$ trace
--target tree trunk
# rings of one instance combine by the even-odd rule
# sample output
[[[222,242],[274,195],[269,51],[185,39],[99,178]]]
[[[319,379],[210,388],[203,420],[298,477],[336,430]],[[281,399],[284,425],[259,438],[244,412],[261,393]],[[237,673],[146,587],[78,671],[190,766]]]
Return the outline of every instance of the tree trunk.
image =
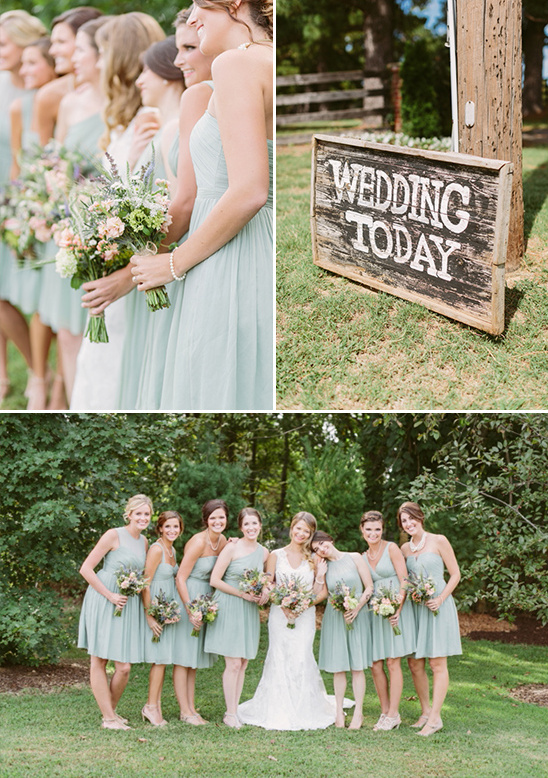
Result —
[[[377,76],[381,78],[385,87],[385,102],[384,109],[376,116],[369,116],[367,120],[369,126],[383,126],[388,107],[389,81],[390,74],[387,66],[393,62],[393,34],[394,0],[372,0],[366,4],[364,12],[364,28],[365,76]]]
[[[510,271],[517,269],[523,257],[524,239],[521,146],[522,142],[521,83],[522,70],[521,51],[521,0],[457,0],[456,24],[457,40],[458,100],[458,131],[460,152],[488,158],[512,161],[514,167],[513,184],[506,269]],[[465,105],[472,102],[474,110],[474,126],[465,126]]]
[[[547,21],[525,18],[523,28],[524,81],[523,86],[523,116],[528,117],[540,114],[543,109],[542,91],[543,87],[542,73],[543,61],[543,50],[545,39],[544,28]]]

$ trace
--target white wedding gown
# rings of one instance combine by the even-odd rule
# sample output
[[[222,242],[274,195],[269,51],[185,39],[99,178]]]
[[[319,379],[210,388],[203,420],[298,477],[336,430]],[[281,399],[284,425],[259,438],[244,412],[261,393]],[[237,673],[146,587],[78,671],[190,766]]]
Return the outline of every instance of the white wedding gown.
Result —
[[[262,727],[269,730],[302,730],[325,729],[335,722],[335,702],[333,697],[328,697],[313,652],[313,644],[315,633],[315,607],[309,607],[295,622],[295,629],[289,629],[282,608],[272,604],[268,623],[269,645],[261,679],[252,699],[238,705],[238,717],[244,723]],[[276,578],[293,576],[298,577],[311,588],[313,584],[314,573],[307,561],[303,561],[297,569],[291,567],[284,548],[273,551],[276,556]]]

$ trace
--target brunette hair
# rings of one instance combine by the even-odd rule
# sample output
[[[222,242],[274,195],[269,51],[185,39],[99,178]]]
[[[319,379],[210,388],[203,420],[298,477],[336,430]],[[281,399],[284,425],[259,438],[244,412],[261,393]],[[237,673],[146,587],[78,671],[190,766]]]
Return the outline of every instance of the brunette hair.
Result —
[[[140,92],[135,82],[141,70],[140,55],[153,43],[164,39],[165,35],[157,21],[147,14],[140,12],[130,12],[112,18],[97,31],[96,39],[99,47],[103,49],[102,87],[107,99],[104,115],[106,130],[100,141],[100,145],[104,150],[108,147],[112,130],[118,127],[125,130],[136,114],[141,104]]]
[[[245,507],[239,512],[237,521],[239,530],[241,530],[243,521],[247,516],[255,516],[259,521],[262,527],[262,519],[259,512],[255,508],[251,507]]]
[[[103,16],[92,19],[86,22],[79,27],[78,32],[85,33],[88,37],[92,46],[98,54],[99,50],[96,38],[96,34],[100,27],[102,26],[114,17],[110,15],[108,16]]]
[[[151,45],[141,56],[142,65],[147,67],[161,78],[173,82],[183,82],[183,74],[181,70],[173,64],[177,54],[177,49],[175,41],[175,36],[172,35]]]
[[[272,41],[273,35],[273,0],[243,0],[242,5],[245,3],[249,10],[250,16],[252,21],[264,30],[267,37]],[[229,16],[234,21],[245,26],[251,34],[251,30],[244,20],[236,18],[233,13],[234,9],[234,5],[233,0],[194,0],[195,5],[203,8],[220,9],[224,10]]]
[[[82,25],[89,21],[97,18],[103,15],[99,9],[87,6],[81,6],[65,11],[53,19],[52,24],[52,30],[58,23],[65,23],[71,28],[74,34],[75,34]]]
[[[167,521],[171,519],[178,519],[181,533],[184,531],[184,524],[182,518],[178,512],[172,510],[168,510],[162,512],[158,517],[155,530],[157,535],[160,536],[160,530]]]
[[[334,542],[333,538],[327,533],[320,530],[315,532],[313,536],[311,542],[311,546],[313,542],[319,543],[325,541]]]
[[[186,25],[192,11],[192,7],[188,7],[190,8],[183,9],[177,13],[173,26],[176,28],[183,25]]]
[[[152,500],[147,496],[143,494],[138,494],[131,497],[126,504],[123,515],[126,523],[128,523],[131,512],[141,505],[146,503],[150,508],[152,514],[153,509]]]
[[[380,512],[375,510],[371,510],[364,513],[360,520],[360,527],[362,527],[365,523],[370,522],[379,522],[384,525],[384,520],[383,516]]]
[[[40,52],[41,55],[46,62],[50,68],[55,69],[55,63],[54,58],[50,55],[51,39],[47,36],[43,36],[32,42],[33,43],[28,44],[27,48],[37,48]]]
[[[21,9],[17,9],[5,12],[0,15],[0,25],[5,31],[11,42],[22,48],[33,43],[40,38],[47,35],[47,29],[38,18]]]
[[[203,504],[201,511],[202,513],[202,523],[205,528],[209,527],[208,526],[208,521],[210,516],[214,511],[218,509],[222,509],[225,513],[228,522],[229,512],[227,504],[224,500],[220,499],[212,499]]]
[[[402,512],[406,513],[413,519],[420,522],[422,524],[424,524],[424,514],[422,510],[418,504],[414,502],[404,502],[398,509],[397,516],[398,526],[403,529],[401,521],[401,516]]]

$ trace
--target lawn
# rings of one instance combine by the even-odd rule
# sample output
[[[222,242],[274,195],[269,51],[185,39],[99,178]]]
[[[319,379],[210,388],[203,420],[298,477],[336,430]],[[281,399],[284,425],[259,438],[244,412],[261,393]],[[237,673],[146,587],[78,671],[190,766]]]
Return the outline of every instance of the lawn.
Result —
[[[277,407],[281,409],[389,409],[393,410],[540,409],[548,407],[548,208],[548,147],[524,148],[524,182],[526,253],[521,270],[507,276],[505,333],[495,337],[444,317],[422,307],[373,290],[313,265],[309,223],[310,195],[310,146],[289,146],[277,150]]]
[[[139,711],[146,700],[147,666],[135,666],[118,710],[130,719],[133,730],[126,732],[101,730],[98,711],[88,686],[43,693],[0,694],[0,777],[11,778],[60,776],[64,778],[174,776],[224,777],[303,776],[323,777],[376,775],[388,778],[410,775],[455,778],[474,776],[524,778],[548,773],[548,717],[544,708],[514,700],[508,692],[518,684],[546,682],[548,647],[516,646],[487,641],[463,640],[464,657],[450,659],[451,684],[443,713],[445,729],[430,738],[420,738],[408,725],[416,719],[419,709],[407,671],[401,709],[403,723],[399,731],[372,733],[371,728],[378,716],[378,705],[370,675],[366,694],[364,728],[358,732],[330,729],[311,732],[269,732],[248,726],[237,732],[220,724],[224,709],[221,686],[222,660],[211,670],[198,672],[197,701],[202,713],[212,723],[203,727],[193,727],[177,720],[177,710],[169,678],[165,687],[163,711],[170,725],[156,729],[140,721]],[[259,655],[249,666],[242,699],[250,697],[259,679],[266,648],[266,625],[263,625]],[[331,675],[324,675],[328,691],[332,691]]]

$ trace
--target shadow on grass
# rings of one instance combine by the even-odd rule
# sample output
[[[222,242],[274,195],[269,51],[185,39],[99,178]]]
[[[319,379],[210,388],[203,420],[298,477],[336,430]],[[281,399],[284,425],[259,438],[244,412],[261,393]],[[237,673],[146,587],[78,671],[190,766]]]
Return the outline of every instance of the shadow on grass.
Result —
[[[524,218],[524,230],[526,243],[528,241],[537,215],[542,209],[545,202],[548,197],[548,162],[544,162],[538,166],[528,174],[524,175],[523,184],[523,192],[525,209]]]
[[[525,292],[514,287],[510,288],[506,287],[505,294],[505,332],[509,324],[516,313],[525,294]],[[503,338],[504,334],[498,337]]]

